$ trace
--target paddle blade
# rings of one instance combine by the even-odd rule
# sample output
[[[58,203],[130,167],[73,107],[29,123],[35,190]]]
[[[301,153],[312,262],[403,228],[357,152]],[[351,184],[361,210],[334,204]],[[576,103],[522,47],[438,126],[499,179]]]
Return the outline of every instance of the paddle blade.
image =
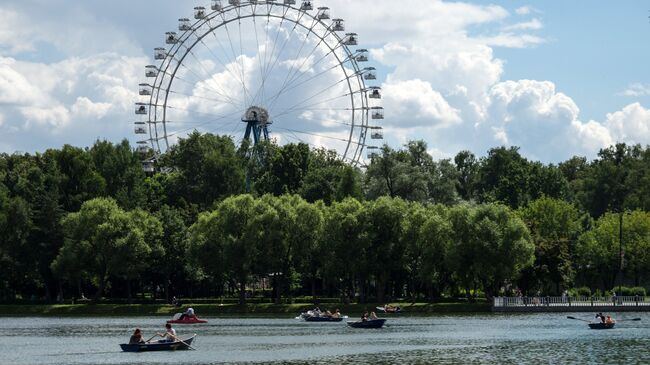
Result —
[[[567,316],[568,319],[578,319],[578,318],[571,316]]]

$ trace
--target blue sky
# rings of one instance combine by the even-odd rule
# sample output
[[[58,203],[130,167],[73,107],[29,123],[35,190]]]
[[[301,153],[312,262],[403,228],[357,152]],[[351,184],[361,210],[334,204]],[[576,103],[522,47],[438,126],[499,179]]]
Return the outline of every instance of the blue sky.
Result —
[[[611,3],[578,0],[574,1],[548,1],[531,3],[538,11],[532,14],[542,20],[544,27],[540,32],[547,42],[532,49],[495,48],[495,55],[507,61],[504,77],[510,79],[530,78],[540,80],[553,80],[561,91],[571,96],[581,108],[584,118],[593,119],[602,118],[606,113],[620,109],[629,103],[631,98],[620,94],[633,83],[650,84],[650,46],[649,2],[643,1],[623,1]],[[512,10],[522,5],[521,1],[498,2]],[[637,98],[646,105],[650,104],[650,96]]]
[[[617,142],[650,144],[650,40],[649,5],[646,1],[603,2],[583,1],[456,1],[321,0],[316,6],[329,5],[333,16],[345,18],[348,30],[359,33],[360,46],[371,50],[371,64],[379,70],[378,86],[383,87],[386,119],[380,122],[386,138],[382,141],[396,148],[411,139],[424,139],[436,158],[451,157],[464,148],[483,156],[490,147],[516,144],[529,158],[554,163],[578,154],[593,158],[599,149]],[[191,17],[193,6],[209,6],[209,1],[182,1],[141,0],[137,1],[4,0],[0,5],[0,152],[35,151],[61,147],[65,143],[88,147],[96,138],[118,141],[126,137],[134,143],[141,137],[133,134],[133,103],[139,100],[137,92],[144,66],[152,62],[152,48],[162,45],[164,32],[175,28],[179,17]],[[275,125],[275,135],[282,143],[298,140],[333,148],[341,147],[321,135],[338,136],[331,123],[346,118],[332,109],[321,120],[305,113],[287,125],[280,119]],[[306,125],[302,136],[282,132],[282,128],[298,129],[294,125]],[[227,82],[217,67],[213,68],[214,78]],[[238,133],[236,122],[223,133]],[[252,63],[255,51],[247,55]]]

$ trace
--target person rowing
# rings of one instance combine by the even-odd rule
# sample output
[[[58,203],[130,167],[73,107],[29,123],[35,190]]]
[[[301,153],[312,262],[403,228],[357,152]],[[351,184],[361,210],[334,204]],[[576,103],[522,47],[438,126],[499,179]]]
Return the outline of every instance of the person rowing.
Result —
[[[604,323],[610,325],[612,325],[616,323],[616,321],[609,315],[607,315],[605,320]]]
[[[601,313],[603,312],[600,312],[595,315],[595,318],[599,319],[601,323],[605,323],[606,321],[606,317]]]
[[[166,328],[166,332],[164,333],[158,333],[158,336],[163,337],[163,339],[158,341],[159,342],[173,342],[177,340],[176,331],[171,327],[173,326],[169,323],[168,322],[165,326]]]

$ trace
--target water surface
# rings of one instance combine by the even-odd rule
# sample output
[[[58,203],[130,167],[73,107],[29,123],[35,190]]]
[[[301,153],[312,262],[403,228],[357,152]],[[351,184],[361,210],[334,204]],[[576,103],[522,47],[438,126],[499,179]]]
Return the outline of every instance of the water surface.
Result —
[[[156,317],[102,318],[2,318],[0,330],[5,336],[0,343],[1,364],[197,364],[249,363],[282,364],[518,364],[523,363],[568,364],[608,363],[625,364],[650,364],[650,315],[643,313],[624,313],[618,319],[641,317],[642,321],[620,321],[613,330],[590,330],[584,322],[566,319],[567,315],[590,319],[587,314],[505,314],[449,315],[434,317],[389,317],[385,328],[378,330],[351,329],[343,323],[306,323],[290,318],[208,318],[209,324],[175,327],[179,335],[198,333],[193,345],[196,351],[122,353],[118,344],[126,342],[135,327],[141,327],[146,338],[164,330],[164,318]]]

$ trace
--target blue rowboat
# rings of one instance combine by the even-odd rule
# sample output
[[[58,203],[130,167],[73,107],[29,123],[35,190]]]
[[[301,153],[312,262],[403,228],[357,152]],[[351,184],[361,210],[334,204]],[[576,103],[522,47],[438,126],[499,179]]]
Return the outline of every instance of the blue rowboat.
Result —
[[[180,340],[172,342],[151,342],[135,344],[120,344],[122,351],[127,352],[134,352],[157,351],[166,351],[187,350],[196,336],[196,334],[192,335],[192,336],[184,338],[179,338]]]
[[[376,319],[374,320],[359,321],[353,322],[347,322],[347,325],[354,328],[379,328],[383,327],[383,326],[386,321],[386,319]]]
[[[304,321],[309,322],[339,322],[343,320],[343,318],[342,317],[334,318],[336,317],[319,316],[321,317],[313,316],[306,316],[308,317],[303,317]]]
[[[591,329],[611,329],[614,327],[615,323],[590,323],[588,324]]]

